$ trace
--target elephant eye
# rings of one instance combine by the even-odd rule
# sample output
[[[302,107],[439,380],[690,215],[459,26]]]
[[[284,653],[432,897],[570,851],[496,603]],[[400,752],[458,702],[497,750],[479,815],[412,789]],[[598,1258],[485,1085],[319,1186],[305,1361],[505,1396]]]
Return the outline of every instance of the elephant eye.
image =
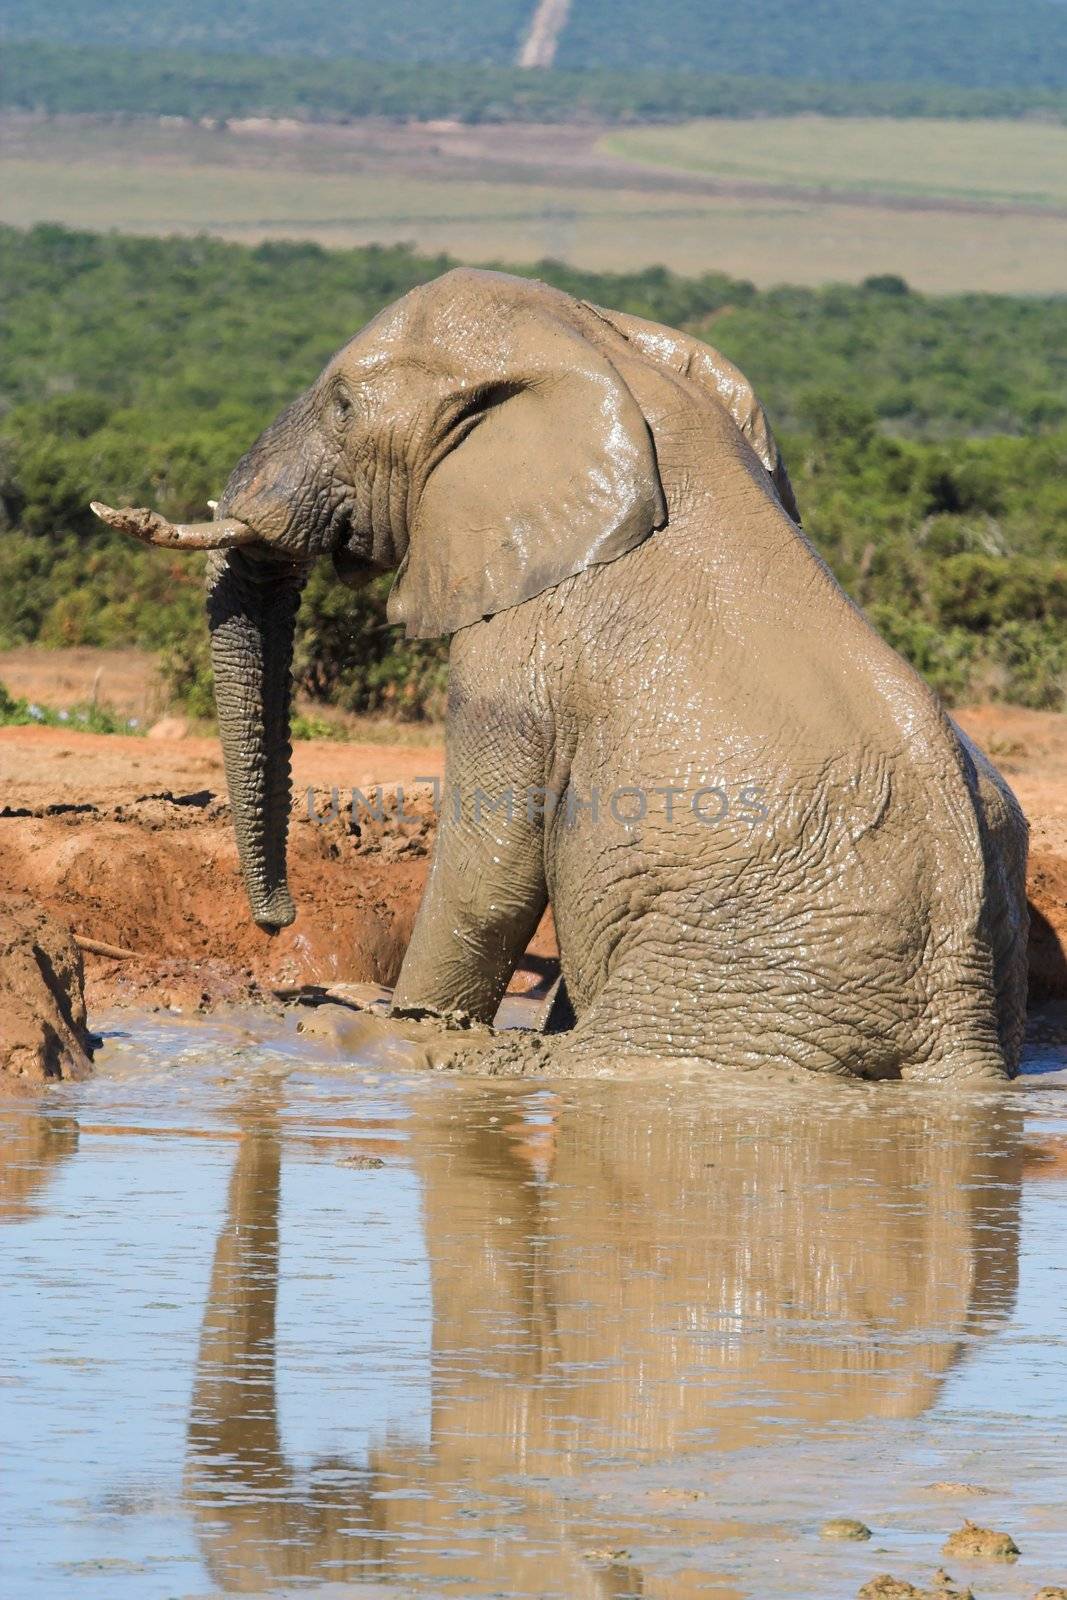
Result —
[[[333,401],[333,409],[335,421],[339,424],[343,424],[347,422],[354,409],[352,401],[344,391],[338,390],[335,394]]]

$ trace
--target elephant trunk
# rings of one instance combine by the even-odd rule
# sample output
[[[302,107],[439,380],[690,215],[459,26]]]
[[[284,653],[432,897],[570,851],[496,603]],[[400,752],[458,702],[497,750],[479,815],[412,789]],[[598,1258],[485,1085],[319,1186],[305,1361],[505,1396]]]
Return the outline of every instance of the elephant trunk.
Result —
[[[211,554],[208,569],[208,608],[217,713],[240,862],[254,921],[271,933],[294,922],[296,912],[287,884],[286,851],[290,806],[290,679],[295,621],[307,569],[304,563],[263,558],[241,548]]]

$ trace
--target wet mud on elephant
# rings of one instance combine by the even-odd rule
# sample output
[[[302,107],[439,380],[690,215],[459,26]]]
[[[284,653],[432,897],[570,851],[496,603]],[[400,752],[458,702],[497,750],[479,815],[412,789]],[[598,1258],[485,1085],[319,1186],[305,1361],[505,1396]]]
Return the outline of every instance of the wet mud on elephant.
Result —
[[[741,374],[699,341],[521,279],[462,268],[412,292],[369,323],[236,465],[211,524],[174,528],[149,511],[101,512],[114,524],[164,546],[209,548],[209,606],[219,717],[242,866],[255,920],[276,929],[295,916],[284,873],[289,797],[288,694],[294,618],[309,564],[329,554],[343,582],[396,568],[388,615],[414,636],[452,634],[445,798],[430,879],[395,994],[396,1008],[491,1016],[547,902],[552,904],[575,1027],[535,1058],[550,1069],[592,1073],[625,1056],[752,1070],[775,1066],[856,1077],[992,1083],[1015,1074],[1023,1028],[1026,977],[1025,822],[1006,784],[842,591],[800,528],[787,477],[761,408]],[[490,1047],[519,1071],[535,1057],[507,1042]]]

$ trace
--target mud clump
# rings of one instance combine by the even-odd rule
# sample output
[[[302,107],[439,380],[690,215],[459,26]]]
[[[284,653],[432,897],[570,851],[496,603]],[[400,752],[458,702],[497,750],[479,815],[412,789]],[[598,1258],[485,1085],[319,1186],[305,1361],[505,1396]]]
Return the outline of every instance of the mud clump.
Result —
[[[930,1492],[949,1496],[970,1497],[968,1496],[985,1496],[991,1494],[992,1490],[979,1485],[953,1480],[942,1480],[929,1485]]]
[[[838,1541],[866,1541],[872,1537],[871,1529],[857,1519],[844,1517],[829,1519],[820,1527],[820,1537],[825,1540]]]
[[[950,1536],[943,1548],[945,1556],[971,1559],[1002,1561],[1014,1561],[1021,1552],[1009,1534],[982,1528],[968,1519],[962,1527]]]
[[[83,959],[68,929],[29,899],[18,896],[0,897],[0,1093],[19,1087],[32,1087],[52,1080],[85,1078],[91,1071],[92,1038],[86,1027]]]
[[[108,963],[105,957],[98,964],[108,975],[108,984],[103,991],[108,1004],[148,1010],[203,1014],[221,1008],[272,1007],[280,1013],[280,1006],[273,994],[258,983],[250,967],[241,968],[211,957],[197,959],[161,959],[150,964],[143,962]]]
[[[437,1014],[422,1010],[385,1014],[373,1007],[326,1001],[309,1006],[296,1027],[299,1033],[329,1043],[347,1058],[372,1055],[377,1064],[390,1070],[436,1070],[455,1056],[461,1071],[468,1050],[493,1038],[489,1029],[460,1013]],[[456,1046],[457,1033],[465,1042]]]
[[[553,1050],[551,1042],[540,1035],[516,1031],[499,1035],[482,1048],[478,1040],[474,1048],[458,1046],[439,1063],[443,1070],[465,1072],[488,1077],[516,1077],[544,1075],[562,1067],[561,1053]],[[560,1069],[558,1076],[570,1075]]]
[[[942,1569],[937,1569],[929,1589],[920,1588],[905,1580],[898,1579],[888,1574],[881,1575],[869,1581],[858,1591],[858,1600],[976,1600],[973,1591],[969,1587],[959,1588],[952,1577]]]

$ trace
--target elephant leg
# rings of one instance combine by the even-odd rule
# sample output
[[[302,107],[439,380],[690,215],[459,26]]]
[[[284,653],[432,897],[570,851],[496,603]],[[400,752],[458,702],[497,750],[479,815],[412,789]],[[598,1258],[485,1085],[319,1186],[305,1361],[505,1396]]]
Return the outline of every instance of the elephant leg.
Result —
[[[394,993],[393,1010],[426,1009],[443,1012],[460,1009],[479,1021],[491,1022],[512,974],[547,904],[540,827],[516,816],[509,825],[505,819],[473,815],[474,800],[464,798],[461,815],[441,818],[430,875]],[[446,781],[446,811],[452,790]]]
[[[491,1022],[512,974],[547,905],[544,852],[542,740],[532,718],[513,707],[519,700],[502,686],[500,655],[492,665],[496,680],[490,692],[478,693],[484,674],[458,670],[454,646],[443,799],[434,854],[425,892],[394,994],[393,1010],[425,1009],[442,1012],[460,1009],[478,1021]]]

